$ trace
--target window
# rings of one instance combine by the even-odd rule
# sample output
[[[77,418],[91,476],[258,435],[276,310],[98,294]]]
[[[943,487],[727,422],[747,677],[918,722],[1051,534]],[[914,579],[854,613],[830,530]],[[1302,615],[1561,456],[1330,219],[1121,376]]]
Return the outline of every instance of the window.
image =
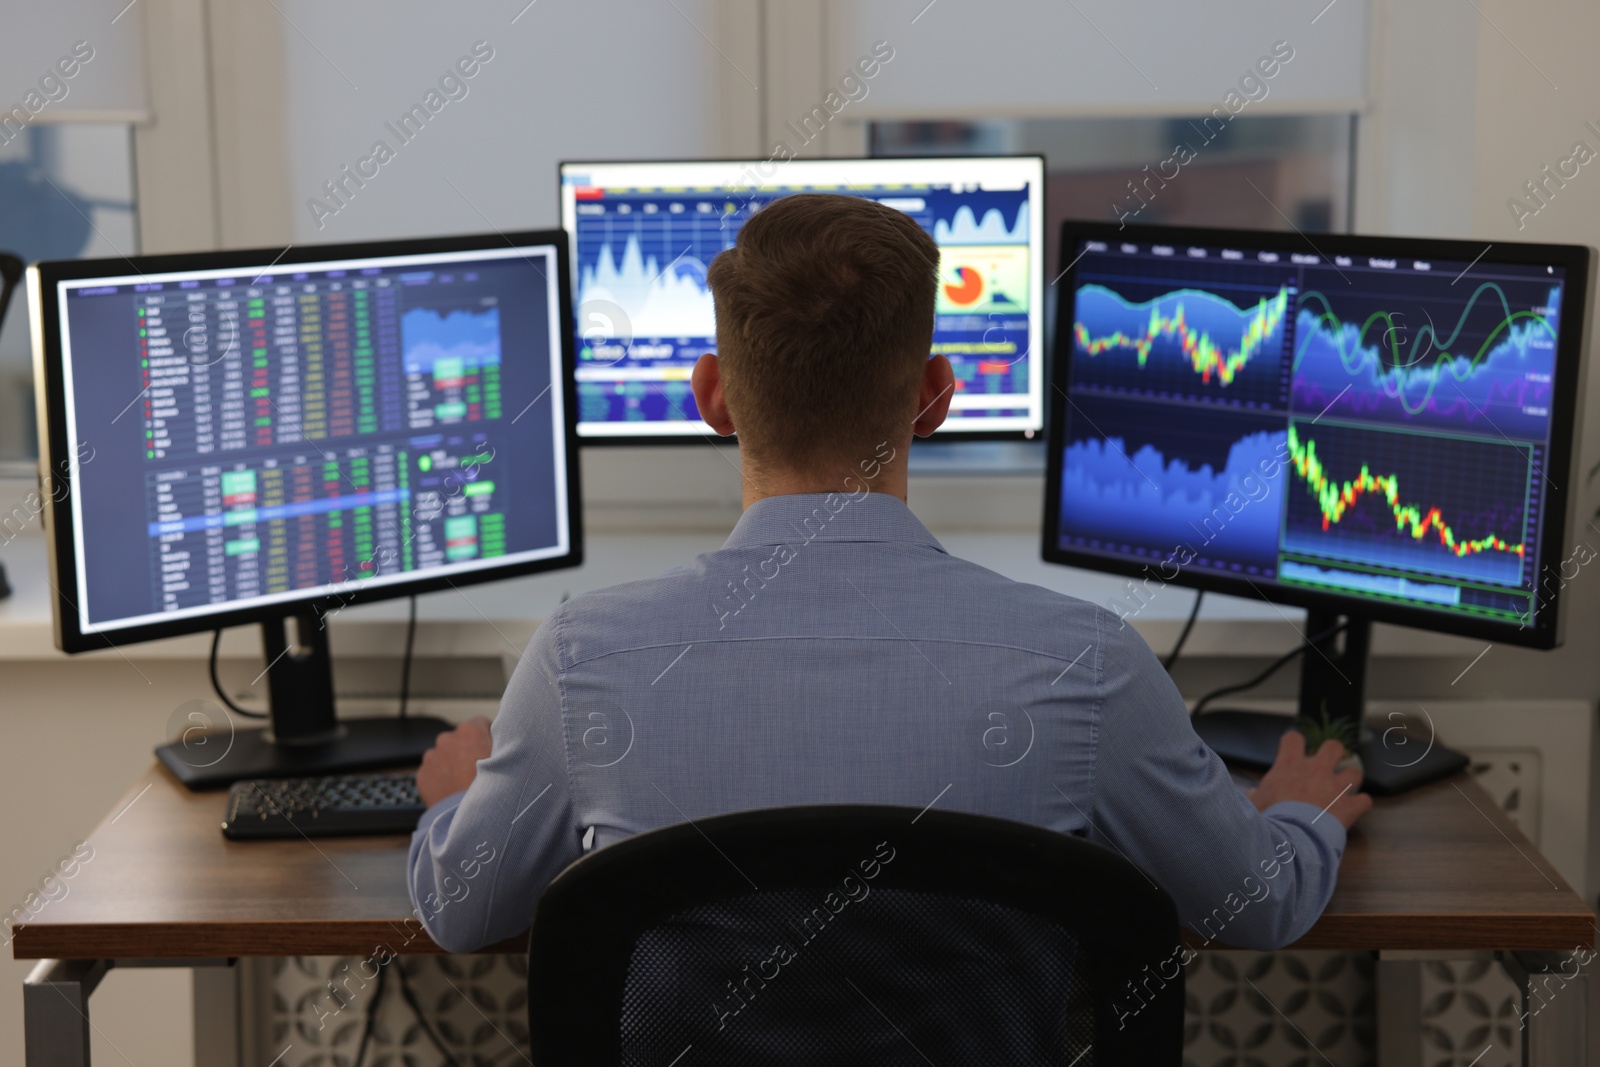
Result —
[[[0,145],[0,251],[10,252],[27,262],[72,258],[132,256],[137,250],[131,129],[125,124],[72,123],[55,125],[33,124]],[[0,329],[0,462],[29,461],[37,452],[37,435],[33,397],[31,345],[25,293],[18,291]]]
[[[1353,115],[1239,116],[1223,127],[1215,118],[1117,118],[952,122],[874,122],[869,133],[873,155],[1043,154],[1047,171],[1045,231],[1047,278],[1059,271],[1059,228],[1064,218],[1282,230],[1293,227],[1308,232],[1344,232],[1351,218]],[[1051,333],[1055,292],[1046,289],[1047,346]],[[1180,165],[1179,145],[1189,148],[1193,156]]]

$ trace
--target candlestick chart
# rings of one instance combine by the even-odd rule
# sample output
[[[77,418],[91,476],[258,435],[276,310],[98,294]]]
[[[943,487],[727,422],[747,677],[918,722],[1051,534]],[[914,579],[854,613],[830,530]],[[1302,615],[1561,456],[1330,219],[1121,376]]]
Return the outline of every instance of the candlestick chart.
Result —
[[[1534,446],[1490,439],[1448,438],[1323,421],[1317,425],[1294,420],[1287,430],[1292,482],[1285,522],[1285,550],[1366,566],[1506,586],[1521,586],[1529,549],[1527,525],[1531,497],[1537,499],[1539,478]]]
[[[1282,361],[1292,289],[1284,284],[1274,289],[1216,290],[1191,286],[1174,287],[1139,300],[1105,284],[1089,283],[1077,289],[1072,330],[1073,380],[1077,386],[1133,394],[1209,400],[1264,407],[1278,406],[1284,390]]]

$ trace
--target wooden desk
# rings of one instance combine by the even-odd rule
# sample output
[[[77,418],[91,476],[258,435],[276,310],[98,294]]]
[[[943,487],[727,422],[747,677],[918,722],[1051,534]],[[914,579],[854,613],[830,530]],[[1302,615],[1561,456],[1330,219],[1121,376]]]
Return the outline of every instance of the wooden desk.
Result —
[[[441,952],[412,916],[404,876],[408,839],[404,836],[251,842],[228,842],[219,831],[225,793],[189,793],[153,764],[87,839],[95,855],[69,884],[70,893],[15,933],[16,958],[167,958],[369,954],[380,943],[410,954]],[[1379,802],[1351,835],[1335,893],[1321,921],[1294,947],[1345,950],[1474,950],[1563,951],[1595,945],[1595,915],[1475,782],[1463,777]],[[513,942],[486,951],[516,951],[525,946]]]
[[[27,1004],[31,1061],[35,1029],[79,1024],[87,1047],[87,995],[109,961],[193,961],[240,956],[371,955],[382,945],[395,953],[440,953],[412,915],[404,880],[407,836],[254,842],[228,842],[219,832],[225,793],[189,793],[156,764],[133,785],[87,840],[95,854],[69,883],[70,893],[15,933],[14,956],[46,960],[29,980],[39,986]],[[1555,955],[1595,946],[1595,915],[1473,780],[1459,778],[1379,802],[1351,836],[1336,892],[1322,919],[1295,947],[1355,951],[1410,950],[1494,950],[1517,954],[1528,970],[1560,962]],[[485,951],[523,951],[525,940],[515,939]],[[35,1026],[34,1004],[57,1017]],[[78,1016],[64,1014],[63,1003],[79,1005]]]
[[[1320,921],[1293,947],[1310,949],[1570,951],[1578,946],[1595,947],[1595,914],[1475,781],[1463,775],[1396,797],[1380,799],[1350,834],[1336,890]]]
[[[382,944],[396,953],[443,953],[412,914],[405,875],[409,835],[231,842],[219,832],[227,791],[188,792],[160,764],[152,764],[86,840],[95,853],[70,882],[67,898],[44,908],[36,920],[15,930],[15,958],[221,958],[242,956],[369,955]],[[526,951],[526,937],[482,950],[486,952]]]

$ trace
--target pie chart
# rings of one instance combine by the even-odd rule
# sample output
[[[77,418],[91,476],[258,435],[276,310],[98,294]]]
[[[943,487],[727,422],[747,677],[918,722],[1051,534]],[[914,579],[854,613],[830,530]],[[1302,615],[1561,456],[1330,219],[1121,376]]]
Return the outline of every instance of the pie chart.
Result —
[[[967,266],[959,266],[953,269],[958,281],[944,283],[944,294],[951,303],[963,307],[975,304],[984,293],[984,283],[981,274],[976,270]]]
[[[1026,312],[1030,289],[1030,261],[1027,246],[967,246],[941,248],[936,305],[936,313],[970,315]]]

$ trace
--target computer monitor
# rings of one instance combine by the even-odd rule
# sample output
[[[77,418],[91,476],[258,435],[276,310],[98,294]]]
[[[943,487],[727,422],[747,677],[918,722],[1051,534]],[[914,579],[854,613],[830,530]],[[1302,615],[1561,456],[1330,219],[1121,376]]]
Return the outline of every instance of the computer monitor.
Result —
[[[439,719],[336,719],[326,625],[345,606],[580,564],[582,557],[565,235],[547,231],[381,243],[43,263],[28,269],[41,431],[41,469],[50,472],[48,540],[57,645],[72,653],[253,622],[263,625],[273,732],[229,732],[228,743],[165,745],[158,753],[178,777],[193,785],[218,785],[242,777],[318,773],[414,761],[446,724]],[[297,639],[285,633],[286,618],[296,619]]]
[[[1381,621],[1537,648],[1558,645],[1573,505],[1581,371],[1593,251],[1583,247],[1069,223],[1062,230],[1063,277],[1053,385],[1043,552],[1047,560],[1126,575],[1130,579],[1109,607],[1127,619],[1170,583],[1308,608],[1307,638],[1347,620],[1342,654],[1333,643],[1303,657],[1302,712],[1360,719],[1368,624]]]
[[[715,440],[715,434],[700,417],[688,381],[696,359],[717,349],[712,298],[706,287],[706,269],[715,255],[732,246],[742,223],[771,200],[802,191],[862,196],[911,216],[934,237],[941,249],[933,353],[946,355],[954,366],[957,384],[948,419],[936,436],[991,439],[1032,438],[1043,428],[1043,160],[1040,156],[935,158],[742,160],[685,162],[570,162],[560,165],[561,213],[570,240],[576,310],[579,435],[587,443],[652,443]]]

